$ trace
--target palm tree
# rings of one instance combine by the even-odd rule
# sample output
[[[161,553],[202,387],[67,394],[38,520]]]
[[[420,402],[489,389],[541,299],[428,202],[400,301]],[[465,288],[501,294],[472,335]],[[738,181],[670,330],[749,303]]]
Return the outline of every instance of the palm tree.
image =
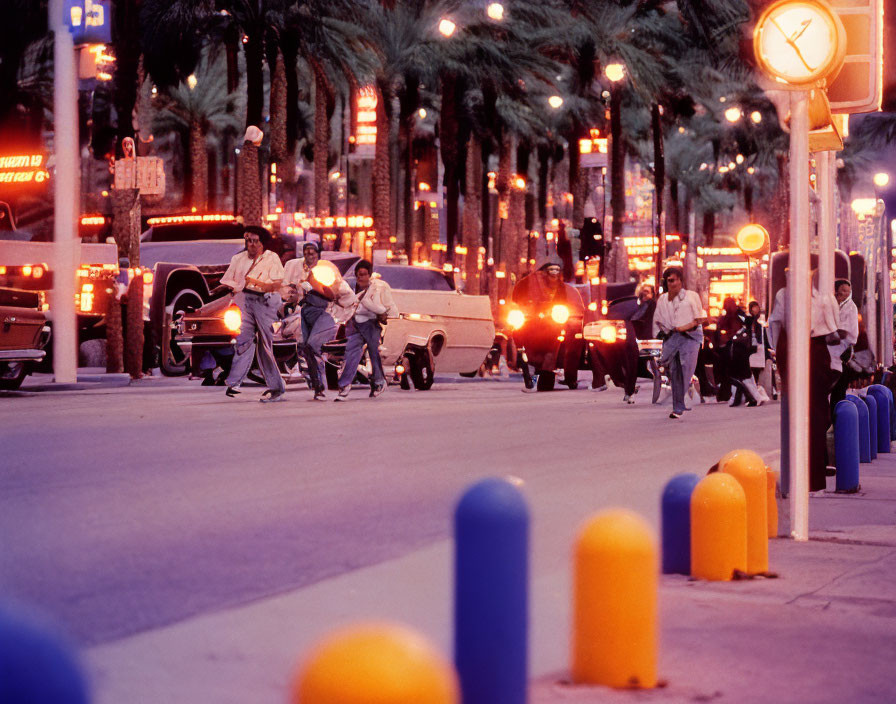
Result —
[[[225,130],[238,130],[241,122],[242,112],[241,96],[236,92],[226,92],[226,61],[220,52],[207,49],[203,52],[195,73],[176,86],[160,92],[155,102],[156,115],[152,125],[157,132],[174,131],[187,137],[191,180],[191,205],[202,212],[208,207],[208,142],[210,137],[223,134]]]

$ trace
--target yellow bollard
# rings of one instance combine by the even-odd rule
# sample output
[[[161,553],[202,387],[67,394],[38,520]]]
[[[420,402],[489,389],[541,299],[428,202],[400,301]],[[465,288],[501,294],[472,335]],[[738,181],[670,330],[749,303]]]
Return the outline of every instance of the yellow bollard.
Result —
[[[718,472],[705,476],[696,486],[691,497],[691,575],[696,578],[718,581],[731,581],[734,570],[747,571],[747,518],[745,494],[739,482],[731,475]]]
[[[457,678],[450,664],[421,636],[402,626],[385,623],[369,623],[336,632],[318,644],[300,670],[293,689],[292,704],[422,704],[458,704],[460,700]]]
[[[767,493],[767,519],[768,537],[771,538],[777,537],[778,533],[778,513],[776,497],[776,490],[778,479],[778,473],[773,471],[770,467],[766,467]]]
[[[753,451],[740,449],[729,452],[719,462],[719,471],[733,475],[740,483],[745,493],[747,516],[747,572],[751,574],[760,574],[768,571],[768,543],[767,472],[765,463],[759,455]]]
[[[600,513],[588,520],[582,529],[575,545],[572,652],[572,676],[574,682],[625,688],[631,687],[650,688],[656,686],[658,563],[656,542],[645,520],[630,511],[616,509]]]

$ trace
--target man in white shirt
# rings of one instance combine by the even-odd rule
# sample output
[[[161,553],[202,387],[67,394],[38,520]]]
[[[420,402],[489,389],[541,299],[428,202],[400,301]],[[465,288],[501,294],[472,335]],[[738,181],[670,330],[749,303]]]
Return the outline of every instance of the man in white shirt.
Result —
[[[336,401],[343,401],[347,400],[352,382],[355,376],[363,351],[366,346],[372,369],[372,388],[370,396],[375,397],[381,394],[387,386],[379,350],[382,328],[381,319],[398,316],[398,310],[388,284],[380,278],[373,278],[372,274],[373,268],[372,263],[366,260],[360,260],[355,267],[356,284],[355,291],[357,302],[354,316],[346,323],[346,332],[347,338],[343,370],[338,383],[339,389]]]
[[[852,347],[856,344],[859,332],[858,311],[856,306],[852,299],[851,284],[847,279],[840,279],[835,282],[835,295],[839,308],[838,341],[829,347],[832,363],[837,359],[842,365],[842,373],[833,388],[831,394],[830,405],[832,413],[838,401],[844,400],[850,382],[857,377],[847,363],[852,355]]]
[[[241,311],[241,328],[236,341],[235,356],[226,382],[227,386],[226,395],[233,398],[240,393],[239,387],[251,368],[258,343],[258,361],[268,389],[261,398],[261,402],[273,402],[285,400],[285,385],[279,371],[273,352],[273,325],[281,302],[280,289],[284,273],[283,267],[278,256],[266,247],[271,241],[270,233],[262,227],[250,226],[243,231],[247,249],[235,255],[215,292],[229,290],[236,295],[235,300]]]
[[[697,365],[698,356],[703,340],[702,324],[707,314],[697,293],[683,288],[683,270],[679,267],[668,267],[663,274],[665,293],[658,298],[653,320],[653,334],[663,337],[663,347],[660,364],[666,368],[672,389],[673,407],[670,418],[678,420],[687,409],[684,399],[686,390],[690,384]]]
[[[303,243],[303,259],[288,261],[284,281],[288,302],[298,302],[301,307],[302,344],[299,348],[305,359],[314,393],[313,400],[325,400],[321,353],[323,344],[333,339],[339,325],[349,318],[356,300],[354,293],[331,262],[321,261],[319,245],[311,240]],[[327,281],[320,281],[318,276],[332,278]]]
[[[842,365],[839,358],[832,360],[829,345],[838,342],[839,315],[837,302],[832,294],[823,294],[818,289],[818,277],[816,269],[812,274],[810,321],[809,376],[809,492],[824,491],[826,484],[826,470],[828,462],[827,443],[827,431],[831,423],[829,395],[840,374]],[[784,393],[788,391],[788,363],[789,291],[786,285],[777,292],[768,322],[768,327],[781,377]]]

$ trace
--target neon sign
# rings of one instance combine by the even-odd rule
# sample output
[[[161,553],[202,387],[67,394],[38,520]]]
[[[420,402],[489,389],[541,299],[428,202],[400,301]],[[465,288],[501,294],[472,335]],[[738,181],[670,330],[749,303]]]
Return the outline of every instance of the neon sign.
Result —
[[[106,44],[111,42],[111,21],[109,0],[67,0],[65,14],[65,22],[70,27],[73,38],[74,44]]]
[[[49,180],[50,176],[45,167],[45,157],[41,154],[20,154],[14,155],[0,156],[0,184],[42,184]]]

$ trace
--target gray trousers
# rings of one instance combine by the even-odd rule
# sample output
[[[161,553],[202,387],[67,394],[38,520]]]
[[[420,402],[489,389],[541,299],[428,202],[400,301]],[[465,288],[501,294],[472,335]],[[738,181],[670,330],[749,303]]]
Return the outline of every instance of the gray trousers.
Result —
[[[303,341],[301,350],[307,365],[313,390],[323,390],[325,386],[323,382],[321,367],[323,363],[320,355],[323,344],[333,339],[337,329],[336,322],[330,314],[322,311],[310,325],[306,317],[305,311],[303,311],[301,322]]]
[[[372,370],[372,379],[375,384],[379,385],[385,382],[385,376],[379,351],[381,328],[380,324],[375,320],[359,322],[353,320],[346,326],[347,336],[343,370],[338,383],[340,388],[350,386],[356,374],[365,345],[367,348]]]
[[[285,385],[277,366],[273,351],[273,323],[277,318],[277,312],[281,302],[280,293],[268,293],[262,296],[245,293],[238,297],[242,318],[239,336],[236,341],[235,356],[226,383],[229,387],[238,387],[246,377],[251,367],[257,349],[259,366],[264,376],[267,387],[271,390],[285,392]]]
[[[687,335],[676,332],[664,341],[659,365],[665,366],[671,385],[673,404],[673,412],[680,414],[686,410],[684,397],[696,369],[699,352],[702,342]]]

